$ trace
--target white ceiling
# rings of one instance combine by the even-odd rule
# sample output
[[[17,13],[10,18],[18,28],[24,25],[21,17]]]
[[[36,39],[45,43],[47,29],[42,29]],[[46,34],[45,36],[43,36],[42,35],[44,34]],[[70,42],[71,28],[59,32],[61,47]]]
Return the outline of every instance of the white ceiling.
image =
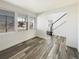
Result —
[[[18,6],[24,8],[28,10],[36,13],[40,13],[46,11],[53,9],[54,9],[66,6],[73,4],[77,2],[77,0],[3,0],[5,1]]]

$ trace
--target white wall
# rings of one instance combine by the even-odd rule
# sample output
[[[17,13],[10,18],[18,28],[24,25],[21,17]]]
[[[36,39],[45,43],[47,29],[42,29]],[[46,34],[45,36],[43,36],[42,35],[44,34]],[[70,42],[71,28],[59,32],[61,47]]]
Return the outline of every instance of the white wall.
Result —
[[[8,48],[19,43],[20,43],[24,41],[32,38],[35,37],[35,31],[33,30],[28,30],[30,31],[17,32],[4,33],[0,34],[0,51],[4,49]]]
[[[35,16],[35,14],[28,11],[19,7],[15,6],[5,2],[1,1],[0,2],[0,9],[11,11],[15,12],[15,31],[13,32],[4,33],[0,33],[0,51],[10,47],[14,45],[22,42],[31,38],[35,37],[35,30],[32,30],[20,32],[17,31],[17,16],[19,12],[19,14],[28,15]]]
[[[77,39],[77,4],[74,4],[74,5],[63,7],[65,8],[60,8],[52,11],[50,12],[44,13],[39,16],[38,15],[37,26],[38,32],[37,30],[38,36],[44,37],[42,38],[47,38],[46,33],[48,24],[48,20],[52,19],[48,16],[48,15],[52,14],[51,18],[52,16],[53,18],[53,14],[54,14],[60,12],[67,12],[67,17],[66,15],[63,19],[62,17],[62,20],[66,20],[66,23],[54,31],[54,35],[55,34],[62,36],[64,36],[68,39],[66,39],[66,43],[67,45],[72,47],[77,48],[78,45],[76,44],[78,44]],[[55,19],[57,18],[54,18],[51,20]],[[59,21],[58,25],[60,23]],[[54,17],[55,17],[56,16],[54,16]]]

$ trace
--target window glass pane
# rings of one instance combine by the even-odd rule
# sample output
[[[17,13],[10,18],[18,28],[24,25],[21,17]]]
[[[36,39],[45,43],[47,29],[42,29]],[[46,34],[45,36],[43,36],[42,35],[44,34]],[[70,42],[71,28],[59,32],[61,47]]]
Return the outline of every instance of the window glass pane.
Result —
[[[5,32],[6,28],[5,25],[6,17],[1,15],[0,16],[0,33],[3,32]]]
[[[8,16],[7,17],[7,30],[8,32],[13,31],[14,31],[14,17]]]
[[[29,29],[34,29],[34,17],[29,17]]]
[[[26,19],[22,17],[18,17],[18,30],[25,30],[26,28]]]
[[[26,19],[26,30],[28,30],[28,17],[24,18]]]

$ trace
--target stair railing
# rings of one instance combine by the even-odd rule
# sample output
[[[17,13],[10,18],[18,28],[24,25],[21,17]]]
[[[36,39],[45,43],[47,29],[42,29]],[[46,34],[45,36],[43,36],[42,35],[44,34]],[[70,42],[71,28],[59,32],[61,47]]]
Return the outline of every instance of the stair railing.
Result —
[[[65,16],[68,14],[66,13],[65,13],[60,17],[56,20],[56,21],[51,24],[50,31],[47,31],[47,35],[53,36],[52,35],[54,34],[52,34],[54,30],[53,27],[54,23],[55,24]],[[62,25],[62,24],[61,23],[61,25]],[[57,27],[58,27],[58,26],[57,25]]]

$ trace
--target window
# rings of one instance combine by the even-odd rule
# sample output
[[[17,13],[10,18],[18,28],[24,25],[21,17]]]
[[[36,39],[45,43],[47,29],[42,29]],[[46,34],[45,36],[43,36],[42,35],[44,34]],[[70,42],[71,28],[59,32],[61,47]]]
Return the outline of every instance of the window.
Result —
[[[28,18],[29,24],[29,29],[34,29],[34,17],[29,16],[29,20]]]
[[[18,17],[18,28],[19,32],[21,30],[28,30],[28,22],[27,17]]]
[[[6,23],[5,18],[6,20],[5,16],[0,15],[0,33],[7,31],[6,30],[6,24],[5,26]]]
[[[0,33],[5,32],[9,32],[14,31],[14,17],[8,16],[0,15]]]
[[[5,32],[9,32],[14,31],[14,21],[15,13],[14,12],[10,12],[5,10],[1,10],[0,8],[0,33]]]
[[[6,23],[7,27],[7,32],[14,31],[14,17],[12,17],[8,16],[7,19],[7,25]]]
[[[21,31],[21,30],[29,30],[29,29],[34,29],[34,19],[35,17],[31,16],[28,15],[26,16],[26,15],[18,15],[18,17],[17,17],[17,24],[15,24],[15,13],[14,12],[10,12],[5,10],[0,10],[0,33],[2,33],[2,32],[10,32],[15,30],[15,25],[17,25],[18,28],[17,30]],[[15,24],[15,25],[14,25]]]
[[[21,31],[25,30],[34,29],[34,18],[36,17],[28,16],[18,16],[18,31],[19,31],[23,30]]]

